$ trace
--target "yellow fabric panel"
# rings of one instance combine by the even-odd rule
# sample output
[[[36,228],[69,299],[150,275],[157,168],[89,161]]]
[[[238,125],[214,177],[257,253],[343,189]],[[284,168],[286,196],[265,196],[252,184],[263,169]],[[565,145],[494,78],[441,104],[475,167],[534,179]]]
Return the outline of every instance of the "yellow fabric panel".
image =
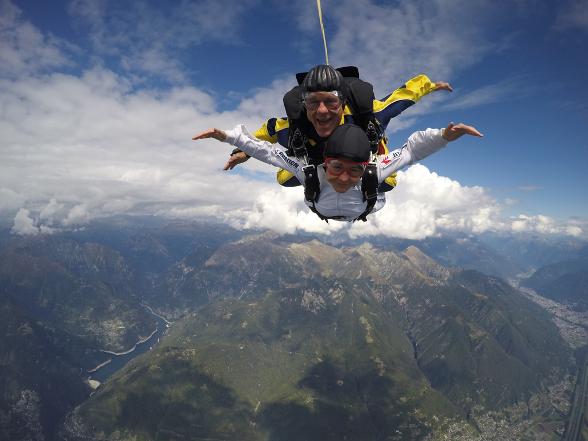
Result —
[[[288,171],[283,169],[279,169],[276,174],[276,178],[279,184],[283,186],[288,186],[290,185],[285,185],[290,179],[294,178],[294,175],[290,172]],[[296,182],[298,182],[297,180],[296,178]],[[300,185],[300,183],[297,184]]]
[[[384,182],[393,188],[397,185],[397,175],[398,174],[394,173],[387,178],[386,178]]]
[[[278,118],[276,121],[275,127],[275,131],[278,132],[287,128],[289,128],[289,121],[286,119]]]
[[[267,122],[265,122],[262,127],[257,130],[254,134],[255,137],[259,139],[273,143],[277,142],[277,136],[270,136],[267,127]]]
[[[405,83],[405,87],[399,88],[389,95],[387,99],[383,101],[375,100],[373,106],[375,114],[376,113],[384,109],[388,106],[395,102],[403,100],[408,100],[416,102],[434,90],[435,84],[426,75],[422,74],[411,79]]]
[[[276,134],[272,136],[270,135],[267,127],[268,121],[265,122],[262,127],[257,130],[254,134],[255,137],[262,140],[267,141],[271,143],[275,143],[278,141],[277,134],[280,131],[289,127],[288,121],[280,118],[275,121],[275,130]]]

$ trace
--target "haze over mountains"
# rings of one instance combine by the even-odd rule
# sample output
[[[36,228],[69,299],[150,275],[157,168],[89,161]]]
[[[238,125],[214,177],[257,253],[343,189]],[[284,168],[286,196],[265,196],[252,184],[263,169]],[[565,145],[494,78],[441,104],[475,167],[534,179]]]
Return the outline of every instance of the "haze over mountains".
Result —
[[[23,440],[142,439],[338,440],[421,439],[487,439],[556,440],[562,435],[577,367],[573,351],[560,334],[549,313],[504,281],[544,266],[524,282],[544,295],[582,310],[585,301],[586,243],[532,238],[504,241],[497,237],[455,237],[422,241],[378,240],[365,244],[341,238],[280,237],[270,233],[243,232],[216,225],[121,221],[98,223],[82,231],[34,237],[2,236],[0,243],[0,291],[3,339],[0,345],[0,439]],[[153,332],[155,320],[144,304],[173,322],[164,338],[149,352],[135,359],[90,395],[87,372],[112,356],[101,351],[123,352]]]

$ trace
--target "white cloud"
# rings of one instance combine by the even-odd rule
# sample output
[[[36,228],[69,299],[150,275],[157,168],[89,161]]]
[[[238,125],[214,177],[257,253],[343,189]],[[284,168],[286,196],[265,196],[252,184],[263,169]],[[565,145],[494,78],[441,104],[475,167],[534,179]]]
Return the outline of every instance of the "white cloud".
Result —
[[[421,72],[427,73],[434,80],[449,80],[456,71],[471,66],[499,43],[485,38],[489,17],[496,14],[503,7],[489,2],[457,0],[449,4],[439,1],[416,1],[385,4],[371,0],[346,0],[328,5],[329,16],[336,22],[336,29],[329,37],[332,62],[337,65],[355,64],[361,67],[365,78],[373,82],[379,94],[389,92],[391,86],[398,87],[407,79]]]
[[[211,41],[220,44],[233,45],[240,44],[239,32],[242,25],[241,15],[258,3],[258,0],[247,0],[236,2],[229,0],[185,0],[168,4],[163,8],[144,2],[126,2],[122,3],[112,0],[71,0],[68,10],[75,22],[88,33],[90,42],[96,53],[102,56],[115,56],[121,59],[120,65],[125,72],[140,74],[135,80],[142,81],[145,75],[150,75],[160,80],[165,78],[172,83],[186,83],[187,73],[180,60],[183,50]]]
[[[588,31],[588,0],[571,0],[561,3],[561,8],[556,17],[554,25],[554,29],[562,31],[573,29],[578,29]]]
[[[537,191],[543,189],[543,187],[538,185],[525,185],[517,187],[518,190],[524,192],[532,192]]]
[[[531,232],[543,234],[567,235],[579,237],[587,232],[573,222],[561,223],[550,217],[542,215],[530,216],[522,214],[510,220],[510,230],[515,233],[524,232]]]
[[[469,92],[464,92],[457,89],[456,95],[452,95],[447,99],[448,103],[440,106],[440,109],[444,111],[471,108],[507,100],[511,101],[525,96],[532,92],[534,87],[529,85],[530,82],[521,77],[515,77],[500,81],[497,83],[484,86]]]
[[[68,45],[54,37],[50,35],[44,35],[36,28],[22,18],[22,11],[8,0],[0,0],[0,75],[4,77],[15,77],[27,73],[32,73],[69,64],[70,62],[64,52]]]
[[[43,208],[41,210],[39,214],[39,220],[46,223],[50,224],[54,224],[56,218],[65,208],[63,204],[57,202],[56,198],[51,198],[48,204]]]
[[[493,229],[499,221],[500,208],[482,187],[466,187],[453,180],[429,171],[425,166],[418,164],[398,174],[398,186],[387,194],[387,205],[374,215],[372,222],[362,223],[355,223],[350,232],[351,236],[379,235],[420,239],[445,231],[456,230],[476,233]]]
[[[11,230],[14,234],[23,235],[35,235],[40,232],[39,228],[35,225],[35,221],[32,217],[31,219],[29,210],[23,208],[18,211],[15,217],[13,226]]]
[[[12,190],[8,188],[0,188],[0,213],[10,213],[15,212],[22,207],[26,200],[26,198]]]
[[[342,228],[346,225],[336,222],[326,223],[308,209],[303,201],[303,188],[279,188],[277,189],[263,192],[256,199],[252,210],[243,212],[241,222],[234,222],[235,227],[240,225],[244,228],[267,228],[282,234],[293,233],[300,231],[329,234]],[[238,214],[232,213],[231,218],[238,219]]]
[[[68,211],[67,215],[63,221],[63,226],[72,226],[83,225],[87,223],[93,218],[92,214],[89,210],[89,208],[86,204],[82,203],[74,206]]]

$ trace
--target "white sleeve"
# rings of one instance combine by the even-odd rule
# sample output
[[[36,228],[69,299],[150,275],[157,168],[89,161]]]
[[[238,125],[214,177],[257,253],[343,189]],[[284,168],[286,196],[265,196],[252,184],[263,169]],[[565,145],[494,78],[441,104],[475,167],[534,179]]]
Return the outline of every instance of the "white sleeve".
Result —
[[[244,125],[237,125],[233,129],[225,131],[227,136],[226,142],[238,148],[250,156],[265,163],[284,169],[296,175],[299,180],[302,178],[301,182],[304,182],[304,174],[302,170],[304,163],[294,157],[289,157],[286,153],[286,149],[278,143],[273,143],[256,138],[249,133]]]
[[[414,132],[408,139],[406,143],[400,148],[389,152],[387,155],[378,157],[378,161],[379,183],[383,182],[388,176],[406,166],[411,165],[445,147],[448,142],[442,137],[443,129],[429,129],[422,131]]]

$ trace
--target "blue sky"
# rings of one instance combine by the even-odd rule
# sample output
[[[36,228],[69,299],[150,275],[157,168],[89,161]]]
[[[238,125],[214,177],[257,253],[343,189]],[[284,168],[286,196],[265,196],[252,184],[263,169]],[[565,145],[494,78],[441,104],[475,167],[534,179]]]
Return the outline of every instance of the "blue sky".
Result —
[[[0,0],[0,123],[4,136],[0,143],[0,216],[13,219],[15,231],[34,234],[78,226],[96,217],[122,213],[143,213],[192,217],[213,216],[240,227],[279,227],[284,231],[303,230],[327,232],[349,227],[318,224],[301,204],[300,190],[282,190],[273,183],[273,169],[251,161],[230,174],[219,171],[230,148],[213,142],[196,146],[188,141],[191,135],[209,126],[228,128],[242,121],[254,130],[266,117],[282,115],[281,96],[294,82],[293,74],[325,61],[315,1],[143,1],[118,2],[109,0],[33,1]],[[475,232],[491,229],[588,235],[588,174],[584,171],[588,163],[588,94],[584,85],[588,72],[588,0],[424,1],[322,1],[331,65],[354,64],[382,97],[419,72],[453,84],[454,93],[437,92],[425,98],[389,124],[390,145],[400,145],[414,130],[445,126],[449,121],[470,123],[485,133],[485,139],[462,139],[401,175],[401,184],[388,199],[389,209],[368,225],[350,227],[350,235],[382,234],[421,237],[454,229]]]

